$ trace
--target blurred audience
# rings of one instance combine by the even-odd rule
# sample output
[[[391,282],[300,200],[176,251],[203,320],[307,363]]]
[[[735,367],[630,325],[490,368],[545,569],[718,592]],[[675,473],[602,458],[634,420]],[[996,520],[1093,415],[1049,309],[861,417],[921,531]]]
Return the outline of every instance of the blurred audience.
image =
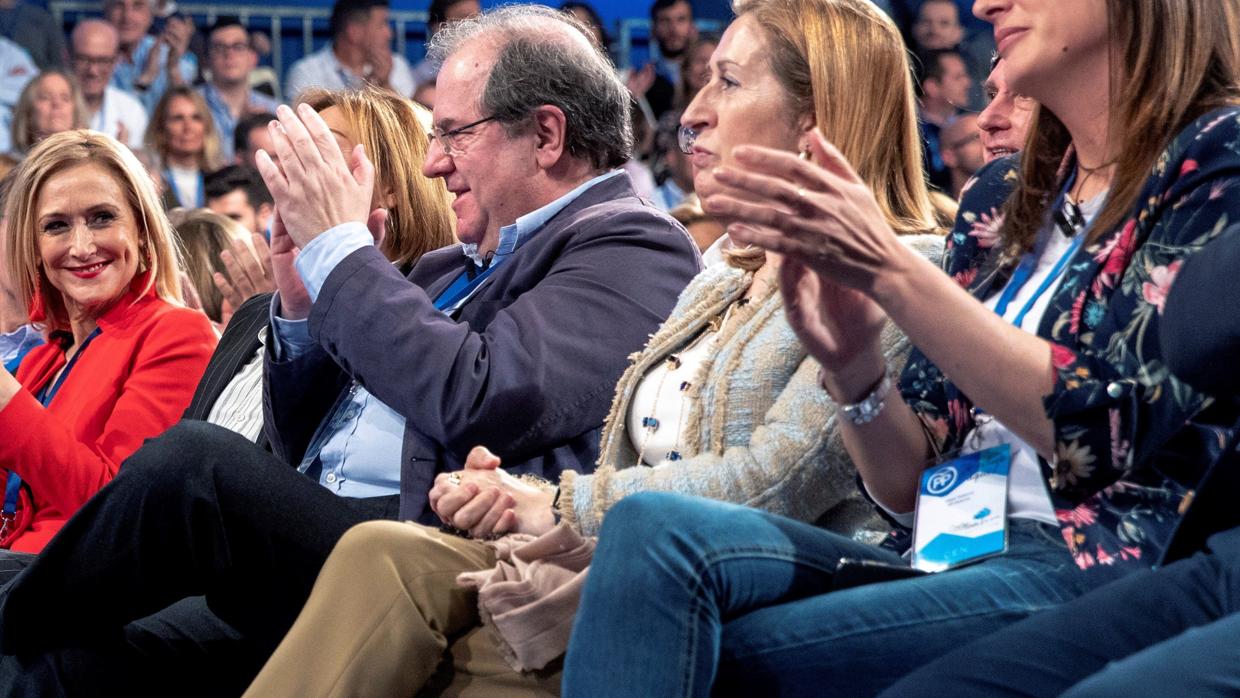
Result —
[[[676,102],[678,110],[683,110],[710,78],[710,58],[719,42],[719,35],[706,34],[698,37],[685,52],[682,58],[681,78]]]
[[[119,41],[119,58],[113,72],[113,84],[140,100],[150,114],[168,88],[192,84],[198,73],[198,60],[188,49],[194,34],[193,19],[176,14],[166,19],[158,36],[149,34],[154,20],[153,0],[103,0],[103,18],[117,29]]]
[[[179,241],[183,254],[183,268],[196,294],[200,309],[219,327],[226,325],[231,315],[231,310],[225,308],[224,296],[215,283],[215,275],[227,273],[226,267],[220,257],[221,253],[232,249],[234,241],[246,241],[252,234],[235,221],[206,209],[191,209],[177,208],[168,213],[169,221]]]
[[[14,110],[11,131],[11,137],[14,153],[23,156],[37,143],[51,135],[72,129],[85,128],[87,119],[85,104],[75,78],[60,70],[53,69],[42,73],[26,85]]]
[[[112,84],[113,75],[119,55],[119,38],[114,26],[100,19],[83,19],[76,24],[71,35],[71,65],[82,91],[90,128],[115,138],[132,149],[141,148],[148,123],[147,111],[136,98]]]
[[[250,33],[236,17],[225,17],[217,20],[207,32],[206,45],[210,78],[199,90],[211,112],[220,145],[220,156],[225,163],[234,160],[234,132],[240,119],[246,115],[272,113],[279,104],[275,99],[251,88],[250,75],[257,65],[258,56],[251,44]]]
[[[971,81],[961,54],[953,49],[934,49],[919,55],[919,111],[925,148],[926,168],[931,184],[942,191],[950,191],[951,183],[950,174],[942,158],[940,130],[960,113],[967,104]],[[950,3],[938,2],[945,6]]]
[[[610,56],[611,41],[600,15],[592,5],[574,0],[560,5],[559,9],[571,15],[590,30],[597,45]]]
[[[8,271],[9,267],[5,259],[7,244],[7,220],[5,216],[7,197],[15,176],[6,171],[0,177],[0,361],[8,373],[16,374],[21,363],[30,350],[44,343],[42,331],[29,322],[29,309],[20,302],[17,285]]]
[[[391,89],[404,98],[411,98],[415,87],[413,73],[406,59],[401,55],[393,53],[391,46],[393,37],[388,0],[335,0],[330,19],[331,42],[321,49],[295,62],[286,72],[284,95],[287,100],[296,100],[301,92],[312,87],[331,89],[357,89],[366,84]]]
[[[452,22],[472,16],[481,12],[480,0],[431,0],[427,13],[427,45],[443,27]],[[435,82],[441,65],[429,54],[412,69],[416,90]],[[431,109],[425,102],[418,101]]]
[[[206,206],[204,186],[205,174],[215,169],[221,164],[219,138],[205,100],[196,90],[187,86],[177,86],[169,89],[159,101],[152,113],[145,137],[147,148],[157,156],[164,185],[163,200],[168,210],[176,207],[199,208]]]
[[[965,184],[979,171],[986,161],[985,150],[981,143],[981,132],[978,126],[978,115],[970,112],[965,112],[956,116],[943,127],[940,133],[940,155],[950,177],[950,188],[944,192],[954,199],[959,198]]]
[[[273,200],[257,171],[243,165],[228,165],[205,176],[204,188],[207,208],[214,212],[237,222],[250,234],[257,233],[265,234],[268,229],[273,211]]]
[[[0,36],[15,42],[23,47],[30,55],[40,70],[65,68],[66,53],[65,36],[63,30],[44,6],[23,0],[0,0]]]
[[[237,122],[233,135],[233,163],[256,169],[256,155],[259,150],[264,150],[269,153],[273,153],[271,138],[268,129],[268,124],[275,120],[275,113],[245,114]]]

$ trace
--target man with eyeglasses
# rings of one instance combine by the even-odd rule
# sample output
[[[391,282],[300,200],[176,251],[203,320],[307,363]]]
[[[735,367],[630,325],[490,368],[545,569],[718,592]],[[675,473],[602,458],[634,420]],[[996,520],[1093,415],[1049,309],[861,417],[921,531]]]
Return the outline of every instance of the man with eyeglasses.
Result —
[[[134,149],[141,149],[148,120],[146,110],[136,98],[111,84],[119,49],[119,39],[115,28],[107,22],[96,19],[86,19],[77,23],[71,35],[72,68],[80,86],[89,117],[88,124],[91,129],[110,136]]]
[[[199,88],[210,110],[219,138],[221,155],[226,162],[234,159],[234,131],[239,119],[248,114],[273,113],[279,103],[271,97],[251,89],[249,78],[251,71],[257,66],[258,56],[251,44],[248,29],[235,17],[222,17],[212,25],[207,34],[207,62],[210,72],[209,81]]]
[[[439,526],[427,499],[436,475],[461,470],[472,447],[481,444],[505,456],[505,471],[556,480],[564,470],[593,471],[601,428],[629,354],[644,346],[701,264],[685,228],[636,195],[622,166],[633,148],[627,88],[577,20],[544,6],[510,6],[445,27],[431,47],[444,60],[423,175],[441,178],[454,199],[459,245],[427,253],[405,277],[377,250],[386,212],[372,209],[374,153],[342,153],[328,125],[309,107],[280,107],[271,130],[278,167],[267,152],[257,156],[260,170],[278,204],[271,245],[277,288],[265,358],[266,430],[274,456],[235,433],[200,422],[184,421],[134,454],[102,493],[87,503],[14,585],[0,614],[0,649],[23,656],[0,659],[0,690],[56,684],[99,694],[167,690],[194,676],[196,688],[238,695],[292,624],[335,542],[355,523],[387,517]],[[197,593],[230,629],[222,636],[204,638],[205,607],[177,604],[174,618],[119,632],[126,623]],[[513,503],[494,489],[478,499],[499,512]],[[171,625],[184,633],[165,642],[137,639]],[[431,530],[451,552],[456,537]],[[356,472],[383,476],[369,483],[352,480]],[[389,138],[424,138],[424,134],[390,133]],[[458,481],[464,495],[478,485]]]

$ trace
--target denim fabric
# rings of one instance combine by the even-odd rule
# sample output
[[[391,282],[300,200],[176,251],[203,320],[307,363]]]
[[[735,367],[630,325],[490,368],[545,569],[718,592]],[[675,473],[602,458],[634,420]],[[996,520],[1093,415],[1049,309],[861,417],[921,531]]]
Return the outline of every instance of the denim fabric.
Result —
[[[713,689],[718,693],[871,695],[927,661],[1041,609],[1059,604],[1119,576],[1112,568],[1080,572],[1055,527],[1028,521],[1012,521],[1008,553],[958,570],[827,593],[841,556],[901,562],[895,555],[792,520],[730,504],[663,493],[641,493],[620,501],[605,518],[566,660],[564,686],[566,696],[647,695],[705,695]]]
[[[1002,696],[1187,696],[1240,695],[1240,645],[1234,641],[1240,633],[1240,528],[1210,537],[1209,550],[1155,571],[1138,572],[1046,613],[1030,618],[982,641],[960,648],[907,676],[883,695],[891,697]]]

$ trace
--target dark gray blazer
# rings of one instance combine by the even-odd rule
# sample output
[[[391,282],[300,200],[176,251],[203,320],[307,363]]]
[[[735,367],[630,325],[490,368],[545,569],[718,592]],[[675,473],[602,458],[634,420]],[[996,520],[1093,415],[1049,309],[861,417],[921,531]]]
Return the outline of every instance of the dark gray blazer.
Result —
[[[265,427],[276,455],[294,465],[301,460],[314,432],[351,378],[407,419],[402,452],[401,518],[436,523],[426,498],[436,473],[462,468],[470,448],[481,443],[502,457],[509,472],[537,474],[555,482],[564,469],[591,472],[597,456],[599,431],[629,354],[640,349],[673,308],[677,296],[700,268],[700,258],[689,236],[675,220],[636,196],[626,173],[594,185],[551,219],[502,264],[453,318],[437,311],[432,302],[465,268],[465,259],[456,245],[423,256],[406,279],[372,246],[355,251],[331,271],[311,312],[308,330],[319,346],[296,359],[277,361],[268,350],[265,368]]]

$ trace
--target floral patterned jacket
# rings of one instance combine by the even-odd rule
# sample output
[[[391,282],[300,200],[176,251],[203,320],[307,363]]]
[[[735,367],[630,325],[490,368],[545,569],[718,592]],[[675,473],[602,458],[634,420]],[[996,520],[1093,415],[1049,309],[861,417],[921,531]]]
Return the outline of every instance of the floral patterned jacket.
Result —
[[[1229,406],[1211,405],[1207,397],[1170,375],[1162,360],[1158,334],[1165,296],[1184,260],[1194,254],[1240,216],[1240,108],[1227,107],[1206,114],[1179,133],[1156,162],[1132,214],[1122,225],[1081,250],[1069,267],[1040,324],[1037,335],[1050,340],[1057,384],[1043,402],[1055,428],[1056,452],[1053,463],[1042,463],[1053,505],[1066,542],[1081,569],[1098,565],[1151,566],[1157,562],[1197,483],[1237,416]],[[945,259],[945,270],[979,299],[1001,290],[1015,265],[1004,261],[996,244],[1002,204],[1017,181],[1015,157],[985,167],[964,195]],[[973,425],[971,402],[923,355],[915,349],[901,377],[902,394],[947,451],[958,448]]]

